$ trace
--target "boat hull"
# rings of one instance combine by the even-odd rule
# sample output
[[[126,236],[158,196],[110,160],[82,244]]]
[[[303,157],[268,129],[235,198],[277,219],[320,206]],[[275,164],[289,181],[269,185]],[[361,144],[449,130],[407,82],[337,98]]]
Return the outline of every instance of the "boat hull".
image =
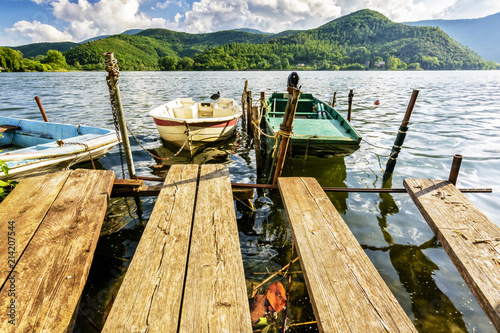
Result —
[[[8,176],[0,170],[0,180],[6,179],[17,180],[27,177],[68,168],[79,163],[96,160],[102,157],[114,146],[119,142],[114,131],[94,127],[41,122],[31,120],[0,117],[0,125],[9,125],[19,127],[16,130],[5,132],[0,139],[0,150],[4,150],[0,155],[0,160],[6,162],[9,169]]]
[[[241,108],[234,99],[226,98],[221,98],[217,102],[209,103],[198,103],[189,98],[177,98],[153,109],[148,113],[153,119],[160,135],[163,140],[164,145],[175,148],[183,147],[187,150],[193,152],[200,148],[229,138],[234,132],[236,128],[238,120],[242,114]]]
[[[318,100],[310,94],[303,94],[299,100],[293,124],[293,131],[289,148],[292,156],[301,155],[330,156],[346,156],[351,154],[360,147],[361,137],[348,121],[336,110],[327,104]],[[267,148],[268,152],[272,152],[275,142],[274,137],[280,128],[287,102],[287,94],[273,93],[267,102],[267,110],[270,110],[265,115],[262,123],[263,129],[269,137],[266,137]]]
[[[196,149],[208,144],[224,140],[230,137],[235,131],[238,119],[237,118],[225,121],[192,123],[186,123],[169,120],[154,118],[154,120],[161,138],[170,144],[176,147],[182,147],[186,142],[186,147],[191,147],[191,149]],[[189,139],[187,143],[186,140],[188,137],[189,132]]]

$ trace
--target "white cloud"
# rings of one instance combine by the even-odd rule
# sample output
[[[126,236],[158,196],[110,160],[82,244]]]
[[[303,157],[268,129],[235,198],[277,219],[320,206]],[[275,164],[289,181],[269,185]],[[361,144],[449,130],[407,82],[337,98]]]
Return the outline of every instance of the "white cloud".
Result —
[[[28,36],[34,41],[58,41],[65,40],[80,41],[94,36],[119,33],[129,29],[163,28],[186,31],[191,33],[206,32],[245,27],[271,32],[279,32],[290,29],[308,29],[317,27],[339,17],[361,9],[368,8],[378,11],[394,21],[399,22],[441,18],[445,19],[474,18],[489,15],[500,11],[500,0],[300,0],[196,0],[190,5],[184,0],[93,0],[31,0],[50,8],[57,21],[57,28],[48,24],[42,24],[39,19],[32,22],[20,21],[7,31],[11,40],[13,34],[19,35],[21,39]],[[148,6],[149,13],[145,13],[140,6],[142,2],[154,3],[157,10]],[[169,14],[170,20],[158,16],[161,12]],[[4,40],[8,37],[2,36]]]
[[[67,22],[69,25],[67,29],[76,40],[84,39],[98,35],[119,33],[129,29],[143,29],[155,27],[167,28],[165,27],[175,28],[176,24],[168,21],[162,18],[150,18],[144,13],[139,11],[140,0],[102,0],[94,4],[91,3],[86,0],[79,0],[78,3],[71,3],[67,0],[57,0],[51,3],[54,16],[60,20]]]
[[[41,23],[37,21],[30,22],[24,21],[20,21],[7,31],[23,36],[29,36],[33,42],[40,41],[79,41],[100,35],[120,33],[129,29],[136,29],[159,28],[177,29],[178,23],[169,21],[162,18],[152,18],[139,10],[141,0],[101,0],[93,4],[87,0],[79,0],[75,3],[67,0],[32,0],[38,3],[48,3],[52,8],[52,13],[64,28],[59,30],[51,25]]]
[[[29,22],[25,21],[19,21],[14,24],[13,28],[5,29],[9,32],[24,36],[29,36],[32,42],[59,41],[68,41],[72,40],[71,34],[57,30],[56,28],[50,25],[44,24],[38,21]]]
[[[183,31],[196,32],[203,32],[244,27],[257,29],[265,31],[277,32],[288,29],[304,29],[316,27],[330,20],[340,16],[340,9],[334,1],[312,0],[297,1],[293,0],[238,0],[230,2],[226,0],[202,0],[192,4],[192,9],[185,13],[185,19],[182,26]]]

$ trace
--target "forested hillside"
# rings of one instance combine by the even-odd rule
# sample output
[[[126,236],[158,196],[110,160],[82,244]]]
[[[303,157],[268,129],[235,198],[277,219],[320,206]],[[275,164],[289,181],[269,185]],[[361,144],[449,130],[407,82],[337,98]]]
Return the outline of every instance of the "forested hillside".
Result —
[[[291,66],[301,64],[314,69],[359,69],[383,67],[389,69],[479,69],[496,68],[497,64],[491,62],[487,63],[477,54],[468,50],[450,38],[438,28],[426,27],[414,27],[392,22],[381,14],[370,10],[362,10],[335,20],[318,28],[296,33],[287,37],[274,38],[261,45],[253,45],[233,44],[207,50],[194,58],[194,68],[199,69],[245,69],[249,68],[256,69],[285,69]]]
[[[416,27],[392,22],[380,13],[369,10],[362,10],[337,19],[315,29],[300,31],[289,30],[275,35],[234,30],[202,34],[193,34],[162,29],[147,29],[133,35],[124,34],[116,35],[82,44],[63,53],[69,69],[94,70],[104,69],[104,52],[114,52],[121,70],[207,70],[290,69],[361,70],[372,69],[402,70],[409,69],[413,70],[500,69],[500,65],[492,61],[486,62],[476,53],[456,42],[437,27]],[[10,70],[24,70],[22,65],[17,69],[1,66]]]
[[[62,52],[67,51],[79,45],[78,43],[70,42],[54,42],[48,43],[36,43],[15,47],[10,47],[13,49],[21,52],[25,58],[34,58],[38,56],[45,56],[48,50],[56,50]]]

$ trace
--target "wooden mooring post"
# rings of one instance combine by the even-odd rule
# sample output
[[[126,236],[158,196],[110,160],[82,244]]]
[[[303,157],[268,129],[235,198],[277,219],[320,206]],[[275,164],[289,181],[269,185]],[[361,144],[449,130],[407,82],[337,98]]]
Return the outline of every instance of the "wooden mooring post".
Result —
[[[248,80],[246,80],[245,83],[244,88],[241,99],[242,115],[242,126],[245,127],[246,125],[246,111],[245,113],[246,107],[247,92],[248,86]]]
[[[383,183],[387,182],[391,177],[393,173],[397,160],[400,151],[404,142],[408,129],[408,125],[415,103],[418,96],[419,90],[413,90],[413,92],[409,103],[403,120],[400,126],[393,146],[388,160],[386,165],[386,169],[383,176]]]
[[[285,112],[282,123],[280,126],[279,134],[277,138],[276,137],[275,151],[272,164],[270,171],[268,182],[272,180],[272,184],[276,185],[279,177],[281,174],[287,150],[293,127],[293,122],[299,99],[301,92],[299,88],[292,87],[288,87],[289,96]]]
[[[247,133],[248,135],[252,135],[252,107],[253,103],[252,96],[252,91],[248,91],[247,94],[247,107],[246,111],[247,125]]]
[[[463,156],[459,154],[455,154],[453,157],[453,160],[452,165],[450,170],[449,181],[452,184],[456,186],[458,176]]]
[[[118,120],[121,136],[122,141],[125,153],[128,170],[129,174],[129,178],[135,178],[135,170],[132,155],[130,144],[128,136],[126,122],[122,105],[120,91],[117,78],[119,76],[119,72],[118,65],[115,58],[113,52],[107,52],[109,53],[104,53],[106,66],[107,71],[110,84],[110,97],[112,108],[115,108]]]
[[[34,98],[36,102],[44,120],[44,122],[49,122],[48,118],[46,114],[41,101],[39,97],[40,96],[35,96]]]
[[[260,107],[254,107],[252,112],[253,118],[253,132],[254,146],[256,158],[256,162],[257,170],[261,170],[261,156],[260,125],[260,121],[261,121],[265,106],[265,92],[260,92]]]
[[[348,106],[347,121],[351,122],[352,105],[354,94],[353,89],[351,89],[348,96]]]
[[[331,105],[333,107],[335,107],[336,103],[336,98],[337,92],[334,92]]]

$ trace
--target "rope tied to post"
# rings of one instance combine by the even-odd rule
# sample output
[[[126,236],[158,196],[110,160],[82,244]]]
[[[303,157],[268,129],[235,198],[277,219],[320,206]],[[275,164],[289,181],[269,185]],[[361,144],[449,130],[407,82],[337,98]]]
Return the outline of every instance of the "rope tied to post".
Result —
[[[114,125],[117,139],[118,139],[119,154],[121,163],[122,177],[123,178],[125,174],[123,156],[122,139],[121,141],[120,133],[115,96],[116,89],[119,84],[120,76],[118,64],[114,57],[106,57],[110,53],[105,53],[105,67],[108,74],[106,77],[106,81],[108,86],[109,94],[109,98],[111,106]],[[112,75],[114,79],[114,85],[112,84],[111,79]]]

